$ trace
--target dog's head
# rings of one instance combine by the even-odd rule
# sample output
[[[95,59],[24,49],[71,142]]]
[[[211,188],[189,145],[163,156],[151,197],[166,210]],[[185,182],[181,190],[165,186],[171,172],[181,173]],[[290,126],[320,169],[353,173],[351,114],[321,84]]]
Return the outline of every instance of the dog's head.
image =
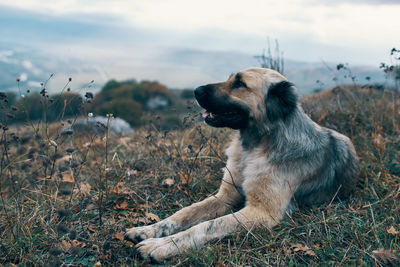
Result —
[[[294,112],[297,107],[297,96],[296,91],[292,84],[283,76],[274,70],[261,68],[250,68],[233,74],[224,82],[205,85],[195,89],[195,96],[200,106],[207,110],[202,115],[207,124],[216,127],[228,127],[234,129],[243,129],[251,126],[263,124],[271,124],[279,120],[285,120]]]

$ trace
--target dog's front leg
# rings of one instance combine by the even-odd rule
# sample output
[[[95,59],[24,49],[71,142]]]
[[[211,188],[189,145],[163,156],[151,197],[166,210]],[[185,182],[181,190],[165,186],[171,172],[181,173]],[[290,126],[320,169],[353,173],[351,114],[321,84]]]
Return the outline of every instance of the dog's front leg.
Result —
[[[272,227],[280,220],[282,216],[281,214],[275,215],[268,213],[264,208],[246,207],[235,213],[231,214],[198,224],[187,230],[164,238],[152,238],[145,240],[135,246],[138,253],[141,258],[155,262],[160,262],[165,259],[184,252],[192,248],[199,248],[207,241],[227,235],[243,228],[250,230],[255,226],[262,224],[268,227]]]
[[[225,214],[235,206],[239,202],[243,200],[243,196],[238,191],[232,183],[223,182],[217,194],[209,197],[201,202],[195,203],[190,206],[180,210],[171,216],[155,224],[146,226],[130,228],[125,232],[125,239],[126,239],[135,243],[151,238],[167,236],[188,228],[196,224]]]

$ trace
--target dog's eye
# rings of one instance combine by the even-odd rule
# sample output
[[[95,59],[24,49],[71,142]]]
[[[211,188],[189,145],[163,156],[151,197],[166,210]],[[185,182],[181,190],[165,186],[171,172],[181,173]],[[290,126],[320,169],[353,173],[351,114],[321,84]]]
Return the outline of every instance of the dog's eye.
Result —
[[[243,82],[241,80],[237,80],[233,83],[232,87],[233,89],[240,88],[242,87],[247,88],[247,85]]]

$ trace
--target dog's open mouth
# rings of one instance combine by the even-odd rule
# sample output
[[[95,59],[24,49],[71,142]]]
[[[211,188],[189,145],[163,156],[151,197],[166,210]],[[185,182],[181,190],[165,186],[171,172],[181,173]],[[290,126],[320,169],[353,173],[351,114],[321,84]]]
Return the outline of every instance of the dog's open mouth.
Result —
[[[214,116],[214,114],[208,111],[206,111],[202,113],[202,118],[204,119],[209,118],[213,118]]]
[[[246,123],[243,121],[247,121],[245,113],[241,110],[226,112],[218,112],[206,110],[202,113],[202,117],[206,123],[212,126],[217,127],[230,127],[235,129],[240,128]]]
[[[206,110],[206,111],[202,113],[202,118],[206,119],[207,118],[211,119],[215,118],[219,116],[227,116],[237,114],[237,112],[229,112],[221,113],[217,113],[213,112],[215,113]]]
[[[238,112],[231,112],[217,113],[206,110],[202,114],[202,118],[205,119],[214,119],[218,117],[225,117],[234,116],[238,114]]]
[[[212,95],[207,97],[201,96],[195,96],[200,106],[206,110],[200,115],[208,125],[215,127],[228,127],[234,129],[240,129],[246,127],[248,122],[249,116],[249,108],[243,103],[239,101],[232,101],[228,95],[224,95],[217,97]]]

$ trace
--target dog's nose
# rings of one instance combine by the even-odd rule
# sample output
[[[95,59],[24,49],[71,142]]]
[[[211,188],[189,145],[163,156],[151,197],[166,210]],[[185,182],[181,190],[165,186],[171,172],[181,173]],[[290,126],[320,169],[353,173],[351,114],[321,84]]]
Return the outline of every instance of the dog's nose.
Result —
[[[194,92],[196,98],[197,98],[201,97],[200,98],[206,95],[206,86],[199,86],[201,87],[196,88]]]

